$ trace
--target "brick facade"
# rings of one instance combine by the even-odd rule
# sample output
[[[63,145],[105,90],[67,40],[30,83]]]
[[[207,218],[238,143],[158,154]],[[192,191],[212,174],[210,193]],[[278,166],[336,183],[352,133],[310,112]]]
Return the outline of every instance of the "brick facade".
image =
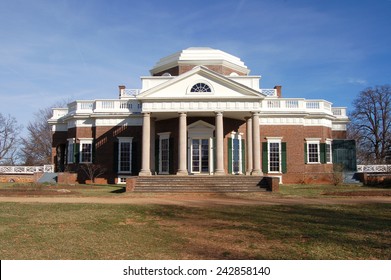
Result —
[[[275,176],[281,176],[283,183],[323,183],[332,181],[333,164],[306,164],[304,157],[304,147],[306,138],[319,138],[321,143],[325,143],[326,139],[332,139],[334,133],[329,127],[315,126],[289,125],[260,125],[260,138],[262,143],[267,143],[267,137],[281,137],[282,141],[286,143],[287,153],[287,172],[284,174],[270,174],[264,173],[264,175]],[[125,126],[116,126],[112,127],[82,127],[69,129],[68,133],[62,132],[53,134],[53,158],[56,158],[56,146],[61,145],[66,145],[69,138],[76,138],[78,143],[83,138],[93,138],[95,147],[94,163],[105,166],[106,171],[97,182],[106,183],[117,183],[118,171],[115,169],[117,165],[116,161],[117,159],[115,146],[118,142],[118,137],[133,137],[133,144],[137,154],[133,156],[132,173],[123,175],[137,175],[141,167],[142,127],[138,126],[131,127]],[[174,147],[178,147],[178,118],[174,118],[155,122],[155,147],[159,139],[158,133],[170,132],[170,141],[173,148],[172,152],[170,173],[174,175],[178,167],[178,150]],[[241,133],[243,140],[246,140],[246,121],[224,118],[224,168],[226,173],[228,173],[228,142],[232,131]],[[188,126],[200,120],[215,126],[215,118],[209,117],[190,117],[187,121]],[[77,168],[77,164],[69,164],[67,171],[78,172],[77,180],[85,183],[87,179],[84,173]],[[153,171],[157,173],[155,166]],[[341,138],[344,134],[339,134]],[[246,161],[246,157],[241,160]]]
[[[240,59],[221,51],[207,48],[190,48],[162,59],[151,71],[151,77],[143,77],[142,81],[144,89],[129,91],[116,100],[75,101],[66,108],[60,109],[49,122],[54,126],[52,147],[53,161],[56,165],[57,171],[68,171],[73,172],[77,182],[87,182],[87,177],[80,169],[76,153],[82,149],[80,143],[89,143],[84,145],[92,148],[92,163],[106,168],[104,174],[99,177],[97,182],[117,183],[128,176],[157,174],[162,166],[168,162],[168,170],[163,173],[176,174],[179,170],[183,175],[199,172],[191,167],[201,163],[207,165],[201,173],[217,176],[230,173],[237,173],[257,175],[278,176],[285,183],[316,183],[331,182],[333,173],[333,165],[330,160],[330,152],[328,163],[324,160],[326,147],[331,151],[330,144],[333,139],[346,139],[346,108],[336,107],[335,114],[331,103],[323,100],[306,100],[302,98],[282,98],[281,86],[263,90],[259,88],[260,76],[249,76],[249,70]],[[265,163],[269,164],[269,154],[261,149],[270,138],[279,139],[281,156],[276,160],[283,161],[283,167],[273,173],[264,168]],[[323,154],[323,160],[307,163],[306,151],[308,139],[317,140],[319,159]],[[74,153],[75,162],[67,162],[68,149],[80,149]],[[118,163],[131,165],[131,173],[128,167],[119,172]],[[167,79],[156,78],[168,72],[173,78]],[[164,155],[160,155],[160,148],[164,141]],[[190,137],[188,129],[192,129],[194,143]],[[248,152],[248,143],[252,146],[253,152]],[[125,86],[120,86],[120,92],[125,93]],[[252,122],[251,131],[247,131],[247,126]],[[234,71],[239,77],[230,76]],[[204,87],[192,87],[203,83]],[[204,141],[203,147],[197,140]],[[159,143],[159,133],[163,139]],[[247,140],[249,132],[252,138]],[[124,146],[124,152],[118,149]],[[207,149],[207,156],[202,154]],[[191,159],[194,155],[195,164]]]

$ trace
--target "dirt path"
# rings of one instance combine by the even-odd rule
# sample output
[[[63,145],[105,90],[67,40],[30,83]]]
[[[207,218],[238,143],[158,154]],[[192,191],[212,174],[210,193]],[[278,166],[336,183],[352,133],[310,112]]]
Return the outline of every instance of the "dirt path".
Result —
[[[377,203],[391,203],[391,197],[364,197],[330,198],[281,198],[268,196],[252,198],[235,197],[231,197],[223,195],[195,194],[177,194],[173,195],[165,194],[158,194],[147,196],[137,196],[103,197],[46,197],[42,196],[38,197],[0,197],[0,202],[35,203],[80,203],[103,204],[125,204],[142,205],[146,204],[163,205],[174,205],[194,207],[227,205],[279,205],[307,204],[354,204]]]

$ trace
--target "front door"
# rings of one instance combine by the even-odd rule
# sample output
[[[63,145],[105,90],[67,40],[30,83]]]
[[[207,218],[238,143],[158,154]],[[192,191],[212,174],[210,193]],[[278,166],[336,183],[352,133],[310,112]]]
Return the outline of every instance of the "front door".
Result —
[[[191,172],[194,173],[209,173],[209,139],[192,139],[191,146],[191,164],[192,164],[191,168]]]

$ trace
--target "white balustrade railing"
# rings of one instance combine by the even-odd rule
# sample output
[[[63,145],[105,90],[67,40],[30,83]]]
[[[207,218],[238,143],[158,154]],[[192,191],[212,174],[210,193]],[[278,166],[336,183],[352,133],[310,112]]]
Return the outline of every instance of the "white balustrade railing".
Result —
[[[330,102],[323,100],[308,100],[301,98],[281,98],[269,96],[257,103],[259,104],[263,111],[284,112],[298,112],[319,113],[332,114],[338,118],[347,118],[346,112],[346,108],[342,107],[338,107],[332,108]],[[68,113],[71,114],[114,113],[140,113],[142,107],[140,102],[136,99],[103,99],[91,101],[92,100],[76,101],[69,104],[67,109],[55,109],[59,110],[54,118],[55,119]],[[217,101],[210,101],[208,102],[200,102],[207,105],[198,107],[199,110],[206,110],[209,108],[215,108],[216,106],[212,105]],[[162,104],[170,103],[166,101],[164,102],[154,102],[154,106],[158,107]],[[194,101],[183,101],[182,103],[188,102],[190,107],[194,107]],[[231,109],[233,102],[225,102],[230,104],[226,109]],[[235,109],[241,109],[241,102],[238,106],[234,105]],[[172,101],[171,103],[178,103],[178,101]],[[162,110],[167,109],[163,106]],[[148,107],[144,101],[144,105]]]
[[[0,166],[0,173],[7,174],[31,174],[45,172],[54,172],[54,165],[46,165],[42,166]]]
[[[391,165],[357,165],[357,172],[368,173],[391,173]]]
[[[121,89],[120,93],[120,97],[136,97],[139,93],[140,95],[141,89],[128,89],[124,88],[126,89]]]
[[[347,117],[346,107],[334,107],[333,109],[332,107],[332,112],[334,116]]]
[[[265,96],[276,97],[277,95],[277,90],[275,89],[261,89],[261,93],[267,95]]]
[[[320,112],[331,113],[332,111],[331,103],[327,101],[321,100],[314,100],[296,99],[274,98],[265,98],[262,103],[262,106],[265,110],[272,109],[275,111],[279,109],[284,112],[289,111],[299,111],[316,112]]]

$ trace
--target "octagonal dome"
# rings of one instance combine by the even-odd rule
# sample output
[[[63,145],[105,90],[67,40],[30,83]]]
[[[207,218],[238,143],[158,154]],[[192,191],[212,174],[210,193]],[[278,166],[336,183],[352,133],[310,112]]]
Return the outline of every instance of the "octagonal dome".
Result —
[[[156,76],[170,75],[177,76],[189,71],[197,66],[205,66],[211,70],[223,75],[237,75],[244,76],[248,75],[250,71],[240,58],[219,50],[206,47],[191,47],[160,59],[150,71],[151,75]]]

